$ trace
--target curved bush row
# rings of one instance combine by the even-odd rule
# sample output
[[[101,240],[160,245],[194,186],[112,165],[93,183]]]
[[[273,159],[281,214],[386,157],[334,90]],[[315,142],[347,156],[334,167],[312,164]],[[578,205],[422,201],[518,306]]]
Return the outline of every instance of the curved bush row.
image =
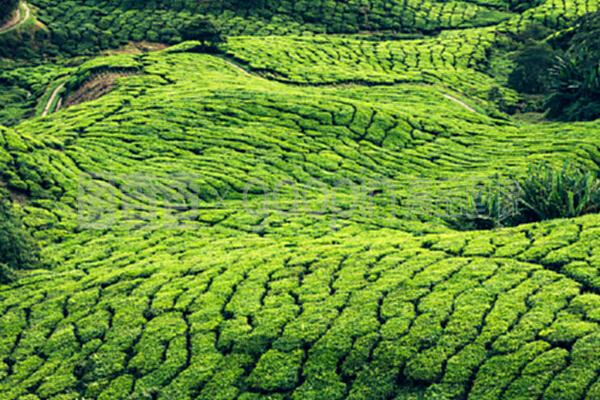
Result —
[[[68,54],[75,55],[95,53],[103,49],[120,47],[131,41],[147,41],[173,44],[189,38],[200,16],[207,17],[216,30],[228,36],[317,33],[351,33],[375,31],[434,34],[442,30],[497,25],[505,21],[502,29],[519,30],[531,22],[539,22],[556,28],[584,13],[597,9],[597,0],[573,0],[569,3],[549,1],[516,2],[512,1],[463,1],[451,2],[430,0],[425,2],[415,0],[386,2],[381,0],[361,1],[322,0],[317,2],[302,0],[273,1],[269,0],[245,2],[233,1],[201,2],[186,0],[175,2],[152,1],[144,2],[126,0],[118,1],[33,0],[41,20],[50,30],[50,42],[47,41],[47,32],[42,29],[36,30],[30,46],[15,46],[20,42],[4,38],[0,50],[0,54],[32,57],[30,47],[51,54]]]
[[[447,97],[459,78],[476,76],[488,36],[471,35],[460,41],[457,33],[440,35],[439,40],[374,42],[330,38],[246,40],[248,60],[284,71],[285,63],[265,57],[267,49],[288,62],[288,74],[306,78],[287,85],[252,76],[222,57],[184,51],[189,44],[162,52],[102,59],[82,65],[81,76],[107,65],[125,67],[143,64],[145,74],[124,78],[117,89],[100,99],[0,131],[0,161],[8,187],[30,195],[22,222],[47,244],[43,254],[56,262],[55,269],[24,274],[14,286],[0,285],[0,396],[8,398],[67,400],[136,398],[177,399],[400,399],[404,398],[594,400],[598,395],[600,220],[596,215],[487,232],[452,232],[438,217],[452,211],[467,186],[495,175],[525,173],[532,159],[541,158],[555,163],[566,158],[591,167],[600,157],[598,124],[534,125],[489,117]],[[391,71],[403,76],[426,64],[445,85],[341,85],[326,79],[328,67],[347,77],[369,71],[368,78],[384,77]]]
[[[390,4],[379,0],[363,3],[354,1],[348,2],[329,0],[316,3],[307,1],[209,2],[183,1],[175,2],[97,1],[93,2],[44,0],[32,1],[40,10],[40,19],[51,29],[53,42],[61,49],[74,54],[87,53],[111,47],[117,47],[127,42],[144,40],[166,43],[177,43],[187,36],[195,15],[209,15],[227,34],[258,34],[300,32],[307,30],[335,33],[340,32],[350,33],[365,30],[389,30],[405,32],[435,31],[439,29],[488,25],[499,22],[508,16],[502,11],[467,2],[411,1],[395,1]]]
[[[580,258],[582,253],[595,250],[598,219],[587,219],[493,233],[432,235],[416,237],[399,232],[383,231],[357,233],[354,229],[337,234],[333,243],[305,238],[289,248],[269,238],[259,241],[242,234],[234,238],[207,241],[201,229],[187,231],[152,229],[146,231],[86,233],[52,249],[69,272],[36,276],[21,281],[19,289],[0,286],[0,328],[0,393],[11,399],[20,397],[74,400],[82,397],[105,400],[120,398],[195,399],[264,398],[308,400],[332,399],[433,398],[462,399],[596,399],[600,386],[597,380],[600,345],[600,297],[569,278],[533,262],[562,255],[568,261],[565,269],[576,276],[588,276],[599,268],[594,258]],[[507,260],[509,256],[529,261]],[[73,245],[85,245],[74,252]]]

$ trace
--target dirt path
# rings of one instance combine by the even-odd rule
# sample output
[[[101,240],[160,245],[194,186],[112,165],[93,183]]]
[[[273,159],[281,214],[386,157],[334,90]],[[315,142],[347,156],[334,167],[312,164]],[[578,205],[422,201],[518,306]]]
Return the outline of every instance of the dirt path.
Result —
[[[253,74],[238,64],[225,57],[218,57],[225,61],[228,65],[240,71],[244,74],[249,76],[260,77],[259,75]]]
[[[43,117],[48,115],[50,111],[50,108],[54,102],[55,99],[58,94],[65,84],[63,83],[58,86],[52,93],[41,115]]]
[[[244,75],[256,77],[260,78],[265,79],[265,78],[246,69],[237,63],[231,60],[226,57],[218,57],[225,61],[225,63],[243,73]],[[442,93],[443,96],[448,99],[464,108],[470,112],[477,113],[475,109],[463,101],[457,98],[450,94],[446,93]]]
[[[7,33],[14,30],[18,28],[26,22],[30,18],[31,14],[31,10],[26,2],[21,2],[17,8],[15,16],[1,27],[0,28],[0,34]],[[24,9],[25,13],[22,16],[21,7]]]
[[[251,76],[259,78],[264,79],[261,75],[255,74],[248,70],[243,67],[237,63],[225,57],[219,57],[227,64],[247,76]],[[42,116],[47,116],[50,112],[50,108],[59,92],[64,87],[64,83],[56,87],[49,99],[41,115]],[[470,112],[477,113],[475,109],[463,101],[447,93],[441,93],[444,97],[459,105]]]
[[[472,107],[467,104],[461,100],[449,94],[445,94],[444,92],[443,96],[448,99],[452,101],[466,109],[471,112],[476,113],[477,111]]]

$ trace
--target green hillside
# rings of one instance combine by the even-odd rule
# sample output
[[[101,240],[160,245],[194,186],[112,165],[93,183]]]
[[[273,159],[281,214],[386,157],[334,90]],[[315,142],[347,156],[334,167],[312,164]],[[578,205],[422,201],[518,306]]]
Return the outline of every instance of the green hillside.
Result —
[[[405,400],[427,399],[482,400],[600,400],[600,213],[482,230],[457,229],[456,222],[485,185],[508,185],[531,177],[531,166],[544,163],[558,169],[566,162],[596,177],[600,170],[600,119],[584,122],[556,122],[524,109],[539,100],[508,86],[507,77],[534,24],[545,33],[535,42],[566,48],[579,17],[599,10],[596,0],[500,1],[308,1],[76,1],[30,0],[31,21],[0,38],[0,188],[41,250],[41,264],[11,265],[14,280],[0,286],[0,400],[74,399]],[[211,46],[197,41],[182,42],[187,24],[200,14],[220,30],[224,40]],[[598,99],[593,79],[586,78],[586,99]],[[20,39],[24,48],[7,47]]]

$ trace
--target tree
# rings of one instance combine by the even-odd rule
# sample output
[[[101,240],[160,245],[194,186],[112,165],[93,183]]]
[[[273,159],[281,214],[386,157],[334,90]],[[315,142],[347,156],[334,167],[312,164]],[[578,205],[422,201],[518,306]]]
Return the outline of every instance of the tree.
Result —
[[[530,42],[517,55],[515,61],[516,66],[509,76],[509,85],[516,90],[522,93],[533,94],[538,94],[545,93],[549,87],[550,83],[548,78],[550,70],[554,64],[556,56],[554,51],[550,45]]]
[[[195,16],[191,21],[186,24],[182,30],[182,38],[185,40],[196,40],[201,42],[210,47],[212,47],[223,40],[219,30],[212,21],[204,17],[199,16]]]
[[[1,24],[9,20],[12,16],[14,11],[18,5],[18,0],[0,0],[0,24]]]

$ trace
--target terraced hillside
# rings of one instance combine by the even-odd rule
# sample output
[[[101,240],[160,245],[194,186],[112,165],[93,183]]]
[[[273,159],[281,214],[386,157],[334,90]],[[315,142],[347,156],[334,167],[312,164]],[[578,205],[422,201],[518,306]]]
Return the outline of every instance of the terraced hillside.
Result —
[[[423,17],[436,29],[455,28],[435,35],[390,41],[367,34],[346,36],[328,34],[230,37],[219,54],[201,54],[199,43],[188,42],[155,52],[94,57],[79,65],[35,67],[25,75],[47,87],[36,108],[48,113],[0,129],[2,185],[9,189],[50,265],[45,269],[20,271],[14,284],[0,286],[0,399],[242,399],[365,399],[493,399],[600,400],[600,218],[598,214],[486,231],[454,231],[445,218],[459,213],[468,194],[487,181],[525,176],[529,165],[542,160],[558,166],[566,160],[596,173],[600,165],[600,121],[581,123],[527,123],[504,114],[488,94],[495,89],[507,103],[517,102],[517,94],[488,73],[493,49],[503,41],[503,33],[517,31],[536,18],[555,28],[598,6],[597,1],[540,2],[538,6],[520,10],[516,1],[431,2],[433,6],[465,17],[444,19],[432,12]],[[282,1],[277,11],[303,28],[315,18],[302,2]],[[266,1],[252,11],[237,11],[243,20],[271,18],[274,2]],[[42,19],[70,10],[67,5],[31,1]],[[364,2],[382,15],[394,15],[396,2]],[[320,6],[354,10],[357,2],[318,2]],[[479,14],[499,16],[482,24],[474,16]],[[180,1],[176,12],[198,12]],[[225,15],[228,1],[214,15]],[[402,10],[417,12],[407,1]],[[333,22],[322,20],[326,33]]]
[[[554,28],[566,27],[575,17],[598,10],[597,0],[533,0],[527,1],[499,0],[489,1],[471,0],[467,1],[373,0],[368,1],[310,0],[260,0],[246,1],[234,0],[200,1],[184,0],[176,2],[166,1],[138,2],[131,0],[112,1],[50,0],[30,0],[31,4],[36,7],[40,21],[51,28],[52,42],[60,49],[73,55],[88,54],[94,51],[123,45],[130,41],[147,41],[173,44],[181,41],[189,24],[198,13],[209,16],[227,35],[256,35],[260,36],[311,33],[336,33],[383,32],[393,34],[436,34],[440,31],[503,25],[522,29],[532,22],[542,23]]]

